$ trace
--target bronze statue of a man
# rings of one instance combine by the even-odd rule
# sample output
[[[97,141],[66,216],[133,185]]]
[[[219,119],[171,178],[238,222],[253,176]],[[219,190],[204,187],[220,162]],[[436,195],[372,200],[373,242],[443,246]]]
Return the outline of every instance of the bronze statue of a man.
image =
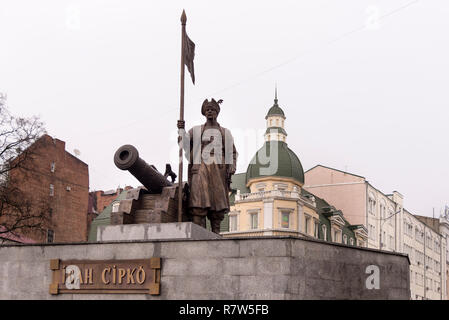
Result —
[[[188,182],[190,187],[189,206],[189,211],[192,216],[193,222],[206,228],[206,217],[210,219],[212,231],[216,233],[220,233],[220,224],[223,219],[225,214],[229,212],[229,197],[231,177],[235,172],[236,168],[237,153],[231,133],[228,129],[221,127],[217,120],[222,100],[216,101],[212,98],[210,102],[206,99],[203,103],[201,110],[202,114],[206,117],[206,123],[202,125],[194,126],[186,135],[184,129],[184,121],[178,121],[178,127],[182,133],[183,139],[182,145],[185,151],[186,157],[189,161],[188,168]]]

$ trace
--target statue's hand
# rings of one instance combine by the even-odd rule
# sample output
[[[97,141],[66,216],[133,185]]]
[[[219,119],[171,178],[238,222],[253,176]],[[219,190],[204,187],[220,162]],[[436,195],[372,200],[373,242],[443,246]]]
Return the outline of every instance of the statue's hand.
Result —
[[[178,129],[184,129],[185,127],[185,121],[183,120],[179,120],[178,119],[177,124]]]

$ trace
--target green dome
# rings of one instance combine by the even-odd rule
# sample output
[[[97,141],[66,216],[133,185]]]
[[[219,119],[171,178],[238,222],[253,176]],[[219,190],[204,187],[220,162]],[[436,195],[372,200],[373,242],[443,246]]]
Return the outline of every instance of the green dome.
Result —
[[[266,119],[270,116],[280,116],[284,118],[285,120],[285,115],[283,111],[279,106],[278,104],[278,100],[276,99],[275,98],[274,104],[269,110],[265,118]]]
[[[304,173],[303,168],[299,159],[293,151],[289,149],[286,143],[281,141],[266,141],[263,147],[259,149],[251,161],[246,173],[246,182],[252,179],[272,176],[290,178],[295,180],[304,185]],[[273,165],[273,171],[270,172],[270,164],[275,159],[271,159],[270,153],[272,148],[277,151],[278,158],[277,167]],[[262,164],[261,163],[267,162],[270,158],[270,163]],[[277,169],[274,173],[274,169]]]

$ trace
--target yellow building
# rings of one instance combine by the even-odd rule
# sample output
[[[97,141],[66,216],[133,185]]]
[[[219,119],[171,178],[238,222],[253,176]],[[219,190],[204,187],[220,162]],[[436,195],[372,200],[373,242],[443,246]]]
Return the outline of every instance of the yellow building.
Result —
[[[304,172],[300,161],[296,154],[289,148],[286,141],[287,133],[284,126],[286,118],[284,112],[279,106],[276,93],[273,106],[269,110],[265,118],[267,129],[265,133],[265,142],[262,148],[258,150],[249,165],[246,172],[234,175],[231,187],[234,191],[231,196],[231,210],[224,224],[227,230],[221,233],[224,237],[243,236],[261,236],[280,235],[309,236],[318,239],[352,245],[366,246],[367,240],[367,229],[361,225],[350,225],[344,217],[342,212],[331,206],[324,200],[303,189],[304,181]]]

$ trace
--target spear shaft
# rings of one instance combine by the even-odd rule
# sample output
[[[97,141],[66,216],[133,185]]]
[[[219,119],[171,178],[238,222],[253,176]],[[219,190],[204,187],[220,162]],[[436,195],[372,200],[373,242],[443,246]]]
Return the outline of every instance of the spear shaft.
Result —
[[[184,121],[184,89],[185,67],[185,63],[184,58],[185,54],[185,45],[186,21],[187,19],[184,9],[181,18],[182,29],[182,33],[181,60],[181,67],[180,98],[180,121]],[[182,186],[183,176],[183,153],[182,138],[181,133],[178,138],[179,148],[179,157],[178,190],[178,222],[182,222],[182,208],[183,190]],[[182,130],[179,131],[182,133]]]

